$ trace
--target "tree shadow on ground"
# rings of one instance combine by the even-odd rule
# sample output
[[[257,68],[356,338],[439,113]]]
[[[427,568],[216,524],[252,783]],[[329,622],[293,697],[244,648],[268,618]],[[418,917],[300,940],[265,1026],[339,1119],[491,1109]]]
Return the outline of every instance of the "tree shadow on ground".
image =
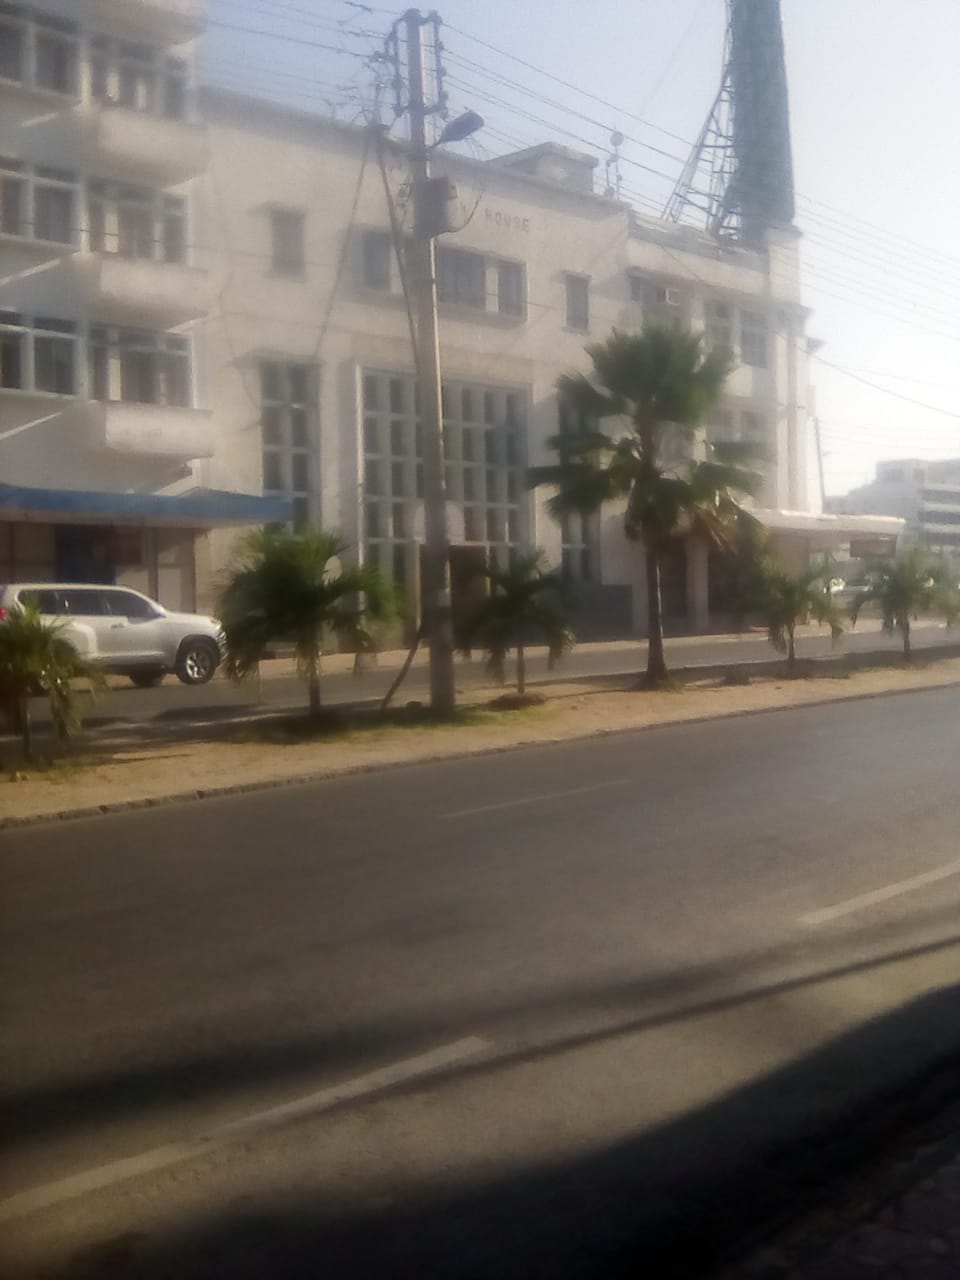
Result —
[[[628,1280],[690,1280],[732,1260],[761,1234],[823,1196],[857,1163],[878,1161],[903,1125],[923,1120],[957,1092],[956,1048],[949,1033],[960,1022],[960,985],[953,985],[907,1003],[894,1012],[858,1027],[788,1065],[658,1127],[567,1161],[538,1162],[474,1175],[471,1181],[452,1185],[449,1177],[415,1187],[415,1173],[376,1203],[352,1203],[342,1188],[302,1186],[287,1197],[236,1199],[219,1213],[177,1227],[124,1234],[81,1253],[44,1275],[69,1280],[265,1280],[269,1278],[369,1280]],[[450,1080],[501,1068],[499,1061],[452,1068]],[[566,1051],[566,1043],[515,1054],[522,1062]],[[600,1041],[611,1035],[606,1028],[578,1039]]]

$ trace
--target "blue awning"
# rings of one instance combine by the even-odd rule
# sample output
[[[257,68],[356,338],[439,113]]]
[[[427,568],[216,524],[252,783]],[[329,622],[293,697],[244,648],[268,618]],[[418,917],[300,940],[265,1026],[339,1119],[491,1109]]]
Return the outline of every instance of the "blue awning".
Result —
[[[95,521],[202,528],[248,524],[283,523],[291,519],[291,503],[286,499],[207,489],[197,489],[178,495],[125,492],[101,492],[85,490],[40,489],[0,484],[0,520]]]

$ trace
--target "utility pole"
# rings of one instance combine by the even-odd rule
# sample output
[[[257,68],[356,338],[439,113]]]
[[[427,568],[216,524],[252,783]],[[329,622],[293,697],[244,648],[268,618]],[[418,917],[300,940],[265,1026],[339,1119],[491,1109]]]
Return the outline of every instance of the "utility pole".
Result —
[[[434,712],[450,715],[456,704],[449,545],[447,523],[435,252],[436,218],[431,215],[431,179],[426,124],[429,109],[425,95],[422,34],[424,25],[432,21],[413,8],[402,16],[406,29],[414,230],[411,252],[411,281],[417,320],[417,370],[422,424],[425,534],[422,574],[422,610],[428,636],[431,706]]]

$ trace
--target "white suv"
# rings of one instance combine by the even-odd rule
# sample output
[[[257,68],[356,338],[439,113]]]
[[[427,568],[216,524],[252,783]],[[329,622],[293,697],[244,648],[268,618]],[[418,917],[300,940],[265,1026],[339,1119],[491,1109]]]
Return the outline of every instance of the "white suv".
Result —
[[[20,583],[0,587],[0,626],[7,612],[24,605],[36,606],[44,620],[58,619],[62,624],[62,635],[83,657],[109,673],[126,675],[139,687],[158,685],[168,671],[173,671],[184,684],[203,684],[212,678],[222,658],[222,633],[219,623],[211,617],[169,611],[144,595],[128,588],[90,584]]]

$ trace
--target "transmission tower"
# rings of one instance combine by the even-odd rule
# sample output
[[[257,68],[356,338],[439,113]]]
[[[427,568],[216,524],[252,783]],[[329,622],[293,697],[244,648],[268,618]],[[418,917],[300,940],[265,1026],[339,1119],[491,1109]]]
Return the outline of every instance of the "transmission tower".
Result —
[[[779,0],[728,0],[722,83],[704,126],[664,211],[668,220],[696,222],[717,238],[753,244],[761,242],[767,227],[793,223],[795,208],[785,57]]]

